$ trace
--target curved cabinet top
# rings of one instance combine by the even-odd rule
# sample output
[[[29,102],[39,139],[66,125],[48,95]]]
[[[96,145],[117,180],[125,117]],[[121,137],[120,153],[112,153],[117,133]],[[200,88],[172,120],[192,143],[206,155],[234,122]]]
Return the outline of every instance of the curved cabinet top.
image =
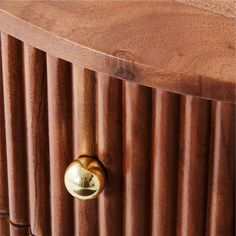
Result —
[[[70,2],[0,2],[0,30],[51,54],[90,69],[108,74],[115,77],[135,82],[142,85],[163,89],[174,92],[230,102],[235,102],[235,76],[236,72],[235,45],[235,34],[236,24],[234,16],[226,8],[225,12],[204,10],[198,7],[173,1],[155,2],[126,2],[106,1],[102,2],[96,1]]]

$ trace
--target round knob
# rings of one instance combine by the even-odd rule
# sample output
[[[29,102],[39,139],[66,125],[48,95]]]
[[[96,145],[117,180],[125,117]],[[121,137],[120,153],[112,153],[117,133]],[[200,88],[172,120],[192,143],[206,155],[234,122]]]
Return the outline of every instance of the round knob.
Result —
[[[105,183],[106,179],[106,174],[103,166],[97,159],[90,157],[85,156],[81,156],[73,161],[66,169],[64,179],[65,185],[69,193],[73,196],[80,199],[84,200],[96,198],[101,192],[104,188]]]

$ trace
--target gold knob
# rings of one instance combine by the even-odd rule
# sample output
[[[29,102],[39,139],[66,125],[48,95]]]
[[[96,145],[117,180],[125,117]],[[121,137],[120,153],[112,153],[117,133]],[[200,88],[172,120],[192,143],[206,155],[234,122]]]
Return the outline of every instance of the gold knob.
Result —
[[[69,193],[73,196],[80,199],[84,200],[96,198],[100,194],[104,188],[105,183],[106,179],[106,174],[103,165],[96,159],[91,157],[85,156],[81,156],[75,160],[66,168],[64,179],[65,185]]]

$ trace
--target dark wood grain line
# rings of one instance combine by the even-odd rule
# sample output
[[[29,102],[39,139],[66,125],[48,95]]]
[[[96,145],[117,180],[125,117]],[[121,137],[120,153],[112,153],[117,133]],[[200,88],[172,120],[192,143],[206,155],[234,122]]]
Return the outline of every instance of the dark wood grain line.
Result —
[[[94,72],[80,67],[74,64],[73,67],[73,126],[74,148],[74,158],[85,154],[91,156],[97,156],[96,133],[96,107],[95,103],[96,97],[96,83],[95,76]],[[92,236],[98,236],[98,212],[97,199],[90,200],[86,201],[75,199],[75,235]]]
[[[7,162],[6,147],[5,132],[5,128],[4,109],[3,88],[2,66],[1,47],[1,41],[0,44],[0,214],[4,212],[8,212],[9,211],[8,206],[8,190],[7,171]]]
[[[66,168],[72,160],[72,122],[71,75],[71,67],[69,63],[51,56],[47,54],[47,63],[48,107],[49,136],[50,152],[50,176],[51,210],[51,219],[52,235],[73,235],[74,231],[73,220],[73,198],[68,193],[64,185],[64,173]]]
[[[125,215],[125,235],[134,235],[138,236],[149,235],[150,231],[150,192],[151,186],[150,182],[151,158],[151,108],[152,89],[135,85],[137,84],[127,82],[124,87],[124,128],[125,132],[124,137],[124,178],[125,182],[124,195],[125,207],[124,205]]]
[[[2,33],[1,37],[2,49],[3,82],[4,94],[5,123],[6,131],[7,160],[9,192],[9,208],[11,221],[17,224],[28,224],[28,198],[27,175],[27,170],[26,166],[27,161],[25,141],[25,131],[24,108],[24,87],[23,68],[22,43],[8,35]]]
[[[29,176],[29,194],[30,224],[32,233],[36,235],[50,235],[50,200],[49,185],[50,185],[49,160],[48,125],[47,112],[47,91],[46,68],[46,57],[45,53],[25,44],[24,47],[24,57],[25,79],[25,97],[26,111],[27,133],[28,168]]]
[[[179,134],[180,96],[175,94],[158,90],[153,90],[153,123],[152,154],[152,219],[152,236],[169,235],[175,235],[176,228],[177,194],[177,185],[178,163]]]
[[[99,197],[99,235],[107,236],[114,235],[123,235],[123,149],[122,145],[123,143],[122,120],[122,82],[114,78],[109,78],[109,76],[98,72],[97,89],[97,116],[98,150],[98,156],[106,168],[108,176],[107,182],[104,190]]]
[[[211,140],[212,138],[211,149],[210,171],[209,180],[209,200],[208,204],[207,235],[212,236],[216,236],[235,235],[235,110],[236,112],[235,105],[220,103],[222,102],[213,102],[212,123],[212,131]]]
[[[207,190],[208,174],[209,151],[210,115],[210,102],[206,100],[202,100],[189,96],[182,97],[181,110],[181,126],[180,149],[179,172],[178,204],[177,227],[177,235],[181,236],[194,235],[204,235],[206,227]]]

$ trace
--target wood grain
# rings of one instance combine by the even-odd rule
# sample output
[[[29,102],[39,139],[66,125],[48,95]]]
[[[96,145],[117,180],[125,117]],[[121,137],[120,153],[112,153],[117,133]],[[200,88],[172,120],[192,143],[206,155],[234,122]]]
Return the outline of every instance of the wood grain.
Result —
[[[65,236],[80,235],[84,236],[137,235],[175,235],[186,236],[191,235],[230,236],[235,234],[235,106],[226,102],[235,102],[235,21],[230,2],[217,1],[181,0],[180,4],[173,0],[138,2],[124,1],[68,2],[0,2],[0,29],[13,35],[1,34],[2,54],[0,61],[0,235],[58,235]],[[64,171],[71,161],[80,155],[97,156],[105,165],[108,175],[108,182],[98,199],[85,202],[73,199],[64,187]],[[216,102],[202,99],[202,97],[221,100]],[[144,87],[137,84],[141,84],[155,88]],[[172,92],[184,93],[181,96]]]
[[[236,98],[235,89],[235,29],[236,23],[233,18],[207,11],[185,4],[174,1],[141,1],[137,2],[123,1],[96,1],[92,2],[82,1],[68,2],[0,2],[0,29],[22,40],[55,56],[96,71],[151,87],[164,89],[169,91],[231,102],[235,102]]]
[[[51,219],[52,235],[73,235],[74,231],[73,220],[73,198],[68,193],[64,185],[64,175],[66,167],[71,163],[72,159],[72,109],[71,86],[71,67],[69,63],[53,57],[54,56],[47,55],[47,69],[48,75],[47,79],[48,99],[49,143],[50,145],[50,182],[51,204]]]
[[[7,162],[6,149],[5,130],[4,108],[3,91],[3,87],[2,68],[1,49],[1,42],[0,45],[0,214],[9,212],[8,205],[8,198],[7,169]]]
[[[97,88],[97,118],[98,156],[99,158],[105,166],[107,171],[108,177],[104,191],[99,195],[99,235],[107,236],[114,235],[123,235],[123,149],[122,114],[122,82],[114,78],[109,78],[109,76],[104,74],[98,73]]]
[[[29,174],[29,198],[30,220],[31,230],[34,235],[50,235],[50,200],[49,185],[50,181],[49,178],[50,174],[49,169],[49,150],[48,135],[47,102],[46,58],[45,53],[25,44],[24,47],[24,60],[25,82],[25,89],[27,133],[28,170]]]
[[[180,149],[179,171],[178,204],[177,227],[177,235],[181,236],[194,235],[204,235],[206,230],[206,215],[207,199],[208,165],[209,159],[210,123],[210,102],[189,96],[182,97],[181,110],[181,126]]]
[[[152,141],[152,181],[151,185],[152,201],[152,236],[167,235],[174,235],[176,231],[176,223],[177,201],[176,202],[177,191],[178,158],[178,153],[179,127],[180,105],[180,99],[179,95],[174,94],[158,90],[153,90],[153,111],[152,118],[153,116]]]
[[[94,72],[88,70],[80,67],[77,65],[73,65],[73,120],[74,154],[74,158],[75,158],[81,155],[97,156],[96,127],[96,108],[95,104],[96,98],[96,83],[95,76]],[[98,236],[98,212],[97,199],[86,201],[82,201],[75,198],[75,235],[91,236]]]
[[[235,106],[218,102],[213,104],[212,121],[212,133],[211,156],[210,164],[209,187],[209,194],[207,228],[207,233],[209,236],[222,235],[235,235],[235,110]]]
[[[150,174],[151,162],[151,95],[152,89],[139,86],[128,82],[125,83],[124,104],[124,128],[125,132],[124,137],[124,181],[125,179],[124,188],[124,200],[125,220],[124,231],[125,235],[149,235],[150,231],[150,190],[151,186],[150,182],[151,178]]]
[[[10,220],[16,224],[21,224],[23,225],[28,224],[28,199],[27,176],[26,162],[27,162],[25,139],[24,101],[23,71],[22,43],[8,35],[1,33],[2,55],[3,84],[4,94],[5,123],[6,131],[7,164],[8,174],[9,201]]]

